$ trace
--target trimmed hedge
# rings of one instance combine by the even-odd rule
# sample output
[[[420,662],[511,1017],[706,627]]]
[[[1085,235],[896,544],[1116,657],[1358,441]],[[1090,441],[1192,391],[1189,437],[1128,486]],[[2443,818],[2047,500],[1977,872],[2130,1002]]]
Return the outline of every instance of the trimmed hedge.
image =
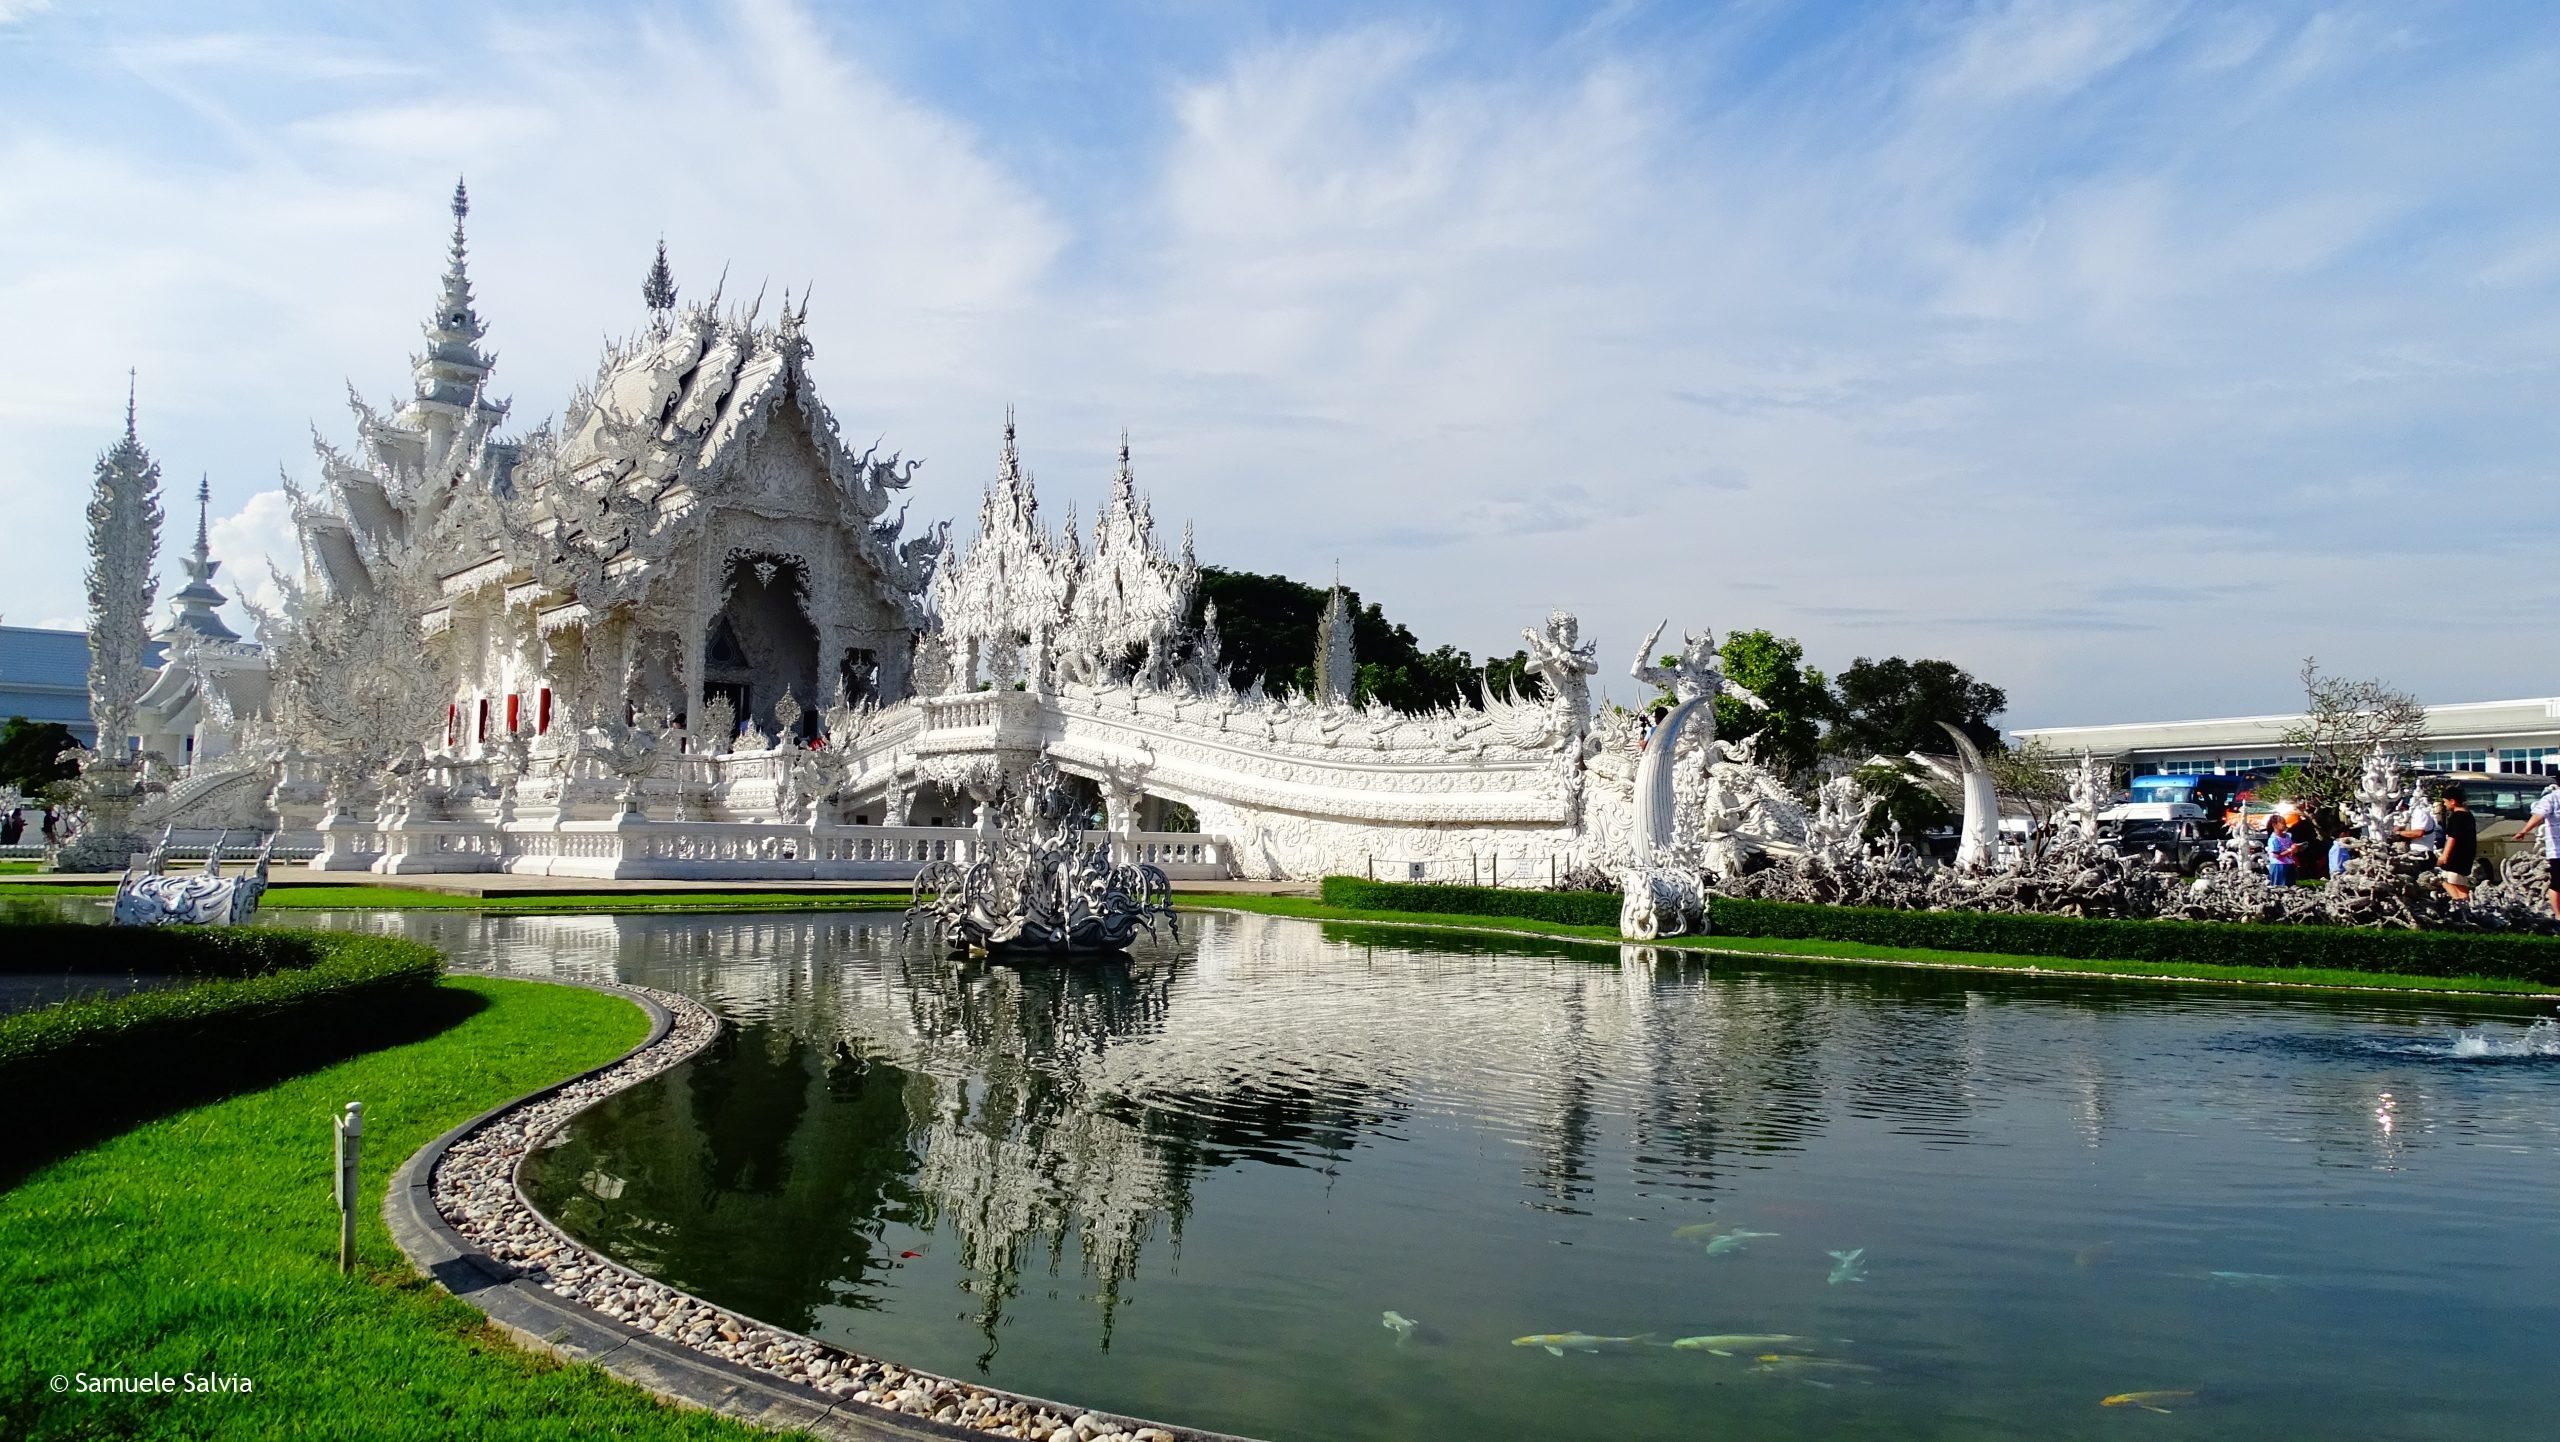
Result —
[[[1348,876],[1327,876],[1320,884],[1320,898],[1325,904],[1355,909],[1514,917],[1574,925],[1618,927],[1622,897],[1611,893],[1567,892],[1422,883],[1377,882]]]
[[[59,921],[49,906],[39,915],[0,917],[0,973],[77,976],[154,974],[199,977],[249,977],[310,966],[322,958],[317,943],[328,939],[322,933],[230,926],[113,927]]]
[[[2076,959],[2271,967],[2312,967],[2434,977],[2478,976],[2560,984],[2560,938],[2432,931],[2376,930],[2322,926],[2099,919],[1957,911],[1903,911],[1716,897],[1711,903],[1711,928],[1723,935],[1851,942],[1877,946]],[[1368,881],[1328,876],[1320,889],[1325,903],[1354,909],[1520,917],[1577,925],[1616,927],[1621,898],[1609,893],[1555,893]]]
[[[0,965],[11,971],[197,975],[215,979],[101,999],[83,999],[0,1018],[0,1094],[25,1124],[0,1130],[0,1179],[52,1147],[161,1108],[218,1095],[383,1043],[386,1038],[450,1020],[426,1004],[442,971],[443,957],[431,947],[395,938],[261,928],[145,929],[56,923],[0,925]]]

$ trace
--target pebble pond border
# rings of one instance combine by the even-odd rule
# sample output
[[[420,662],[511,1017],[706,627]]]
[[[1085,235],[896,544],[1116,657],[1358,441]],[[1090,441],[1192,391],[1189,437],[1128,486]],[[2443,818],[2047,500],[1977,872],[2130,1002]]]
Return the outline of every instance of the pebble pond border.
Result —
[[[510,1102],[454,1129],[410,1158],[388,1189],[384,1210],[394,1238],[418,1268],[531,1346],[598,1367],[670,1400],[757,1423],[845,1439],[1008,1438],[1063,1442],[1125,1437],[1130,1442],[1247,1442],[1230,1436],[1099,1412],[993,1389],[867,1357],[737,1314],[623,1266],[571,1239],[532,1206],[520,1187],[519,1167],[581,1112],[700,1053],[720,1032],[718,1016],[691,997],[632,985],[561,982],[626,997],[651,1014],[652,1031],[642,1044],[613,1063]]]

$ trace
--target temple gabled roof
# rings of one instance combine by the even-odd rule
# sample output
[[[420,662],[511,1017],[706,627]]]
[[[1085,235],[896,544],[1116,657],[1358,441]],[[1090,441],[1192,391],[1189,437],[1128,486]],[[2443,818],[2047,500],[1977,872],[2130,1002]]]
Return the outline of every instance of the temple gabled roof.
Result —
[[[659,314],[648,328],[606,351],[594,382],[573,400],[557,446],[526,474],[529,488],[556,474],[640,484],[683,483],[705,497],[715,497],[732,477],[732,468],[788,399],[797,402],[811,441],[843,505],[865,522],[876,520],[908,482],[916,463],[853,454],[842,445],[834,419],[810,385],[804,363],[811,351],[804,329],[807,303],[760,324],[756,307],[722,316],[716,293],[710,302]]]
[[[486,327],[470,295],[461,230],[468,201],[456,185],[454,236],[437,312],[427,325],[430,352],[414,359],[418,393],[387,415],[350,392],[359,444],[344,451],[315,435],[326,491],[317,501],[288,484],[308,564],[326,574],[333,589],[364,588],[387,557],[420,559],[446,579],[528,569],[546,588],[602,608],[634,597],[662,558],[726,495],[771,481],[772,465],[744,466],[778,416],[788,416],[820,474],[810,482],[819,513],[842,530],[919,625],[923,592],[943,549],[946,526],[902,541],[903,515],[882,519],[917,463],[850,451],[807,377],[806,300],[761,323],[758,305],[723,312],[716,289],[709,301],[678,307],[661,259],[646,290],[652,318],[640,333],[607,347],[592,383],[575,394],[560,425],[545,422],[517,439],[495,434],[507,408],[485,396],[494,357],[479,349]]]
[[[921,624],[921,595],[943,550],[943,526],[902,542],[903,514],[882,520],[896,494],[906,489],[917,463],[849,449],[807,373],[806,300],[769,322],[758,321],[759,305],[723,314],[716,291],[708,302],[654,312],[647,328],[606,350],[593,383],[575,396],[559,430],[541,427],[523,440],[510,482],[507,525],[521,540],[537,537],[582,590],[592,590],[627,559],[649,560],[666,553],[698,514],[732,496],[754,493],[770,478],[745,464],[778,418],[795,427],[817,465],[814,499],[848,535]],[[775,498],[757,493],[760,508]]]

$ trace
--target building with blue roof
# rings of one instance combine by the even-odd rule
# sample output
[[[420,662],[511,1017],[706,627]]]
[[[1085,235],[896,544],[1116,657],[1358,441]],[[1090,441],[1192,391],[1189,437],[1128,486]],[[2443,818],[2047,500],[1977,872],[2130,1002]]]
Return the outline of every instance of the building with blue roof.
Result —
[[[90,656],[87,636],[84,631],[0,626],[0,720],[12,716],[64,723],[83,744],[92,744],[95,735],[88,708],[87,677]]]

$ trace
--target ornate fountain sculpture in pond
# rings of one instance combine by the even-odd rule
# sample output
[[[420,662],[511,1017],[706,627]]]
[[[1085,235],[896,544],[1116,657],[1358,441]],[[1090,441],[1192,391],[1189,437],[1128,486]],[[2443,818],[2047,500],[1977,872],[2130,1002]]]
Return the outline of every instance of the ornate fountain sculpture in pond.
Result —
[[[1141,930],[1152,938],[1157,917],[1179,935],[1166,874],[1154,865],[1115,862],[1110,844],[1089,844],[1054,764],[1043,754],[1004,799],[993,843],[981,857],[965,868],[949,860],[930,862],[916,878],[909,915],[927,917],[953,952],[971,955],[1055,955],[1125,951]]]

